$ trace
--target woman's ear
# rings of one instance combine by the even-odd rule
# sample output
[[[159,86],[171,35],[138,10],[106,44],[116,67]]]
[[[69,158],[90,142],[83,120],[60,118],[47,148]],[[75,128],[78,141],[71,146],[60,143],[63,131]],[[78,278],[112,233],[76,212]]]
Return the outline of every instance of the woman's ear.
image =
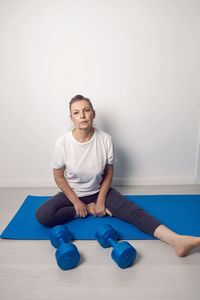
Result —
[[[94,109],[93,111],[93,119],[95,119],[96,115],[96,113]]]

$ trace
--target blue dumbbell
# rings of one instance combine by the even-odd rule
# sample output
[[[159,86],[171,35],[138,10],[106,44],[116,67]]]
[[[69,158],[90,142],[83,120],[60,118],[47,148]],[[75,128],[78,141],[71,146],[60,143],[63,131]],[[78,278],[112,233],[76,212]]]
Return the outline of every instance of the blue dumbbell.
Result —
[[[68,270],[73,268],[77,266],[80,260],[80,255],[75,245],[68,242],[71,240],[71,235],[68,229],[63,225],[57,225],[50,230],[50,240],[53,247],[57,248],[57,250],[55,254],[58,266],[63,270]]]
[[[112,247],[114,247],[112,251],[111,256],[120,268],[126,268],[130,266],[134,261],[136,257],[136,249],[126,241],[119,242],[119,243],[116,241],[118,237],[118,234],[111,225],[101,225],[97,230],[95,236],[97,240],[103,248]]]

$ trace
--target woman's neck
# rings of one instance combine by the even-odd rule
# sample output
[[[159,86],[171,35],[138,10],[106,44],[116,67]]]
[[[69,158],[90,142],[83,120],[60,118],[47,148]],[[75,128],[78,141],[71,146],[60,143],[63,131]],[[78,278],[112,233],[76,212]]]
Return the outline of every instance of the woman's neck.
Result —
[[[88,142],[92,137],[94,133],[94,129],[92,126],[89,130],[85,129],[87,130],[75,128],[72,132],[73,135],[76,140],[81,143]]]

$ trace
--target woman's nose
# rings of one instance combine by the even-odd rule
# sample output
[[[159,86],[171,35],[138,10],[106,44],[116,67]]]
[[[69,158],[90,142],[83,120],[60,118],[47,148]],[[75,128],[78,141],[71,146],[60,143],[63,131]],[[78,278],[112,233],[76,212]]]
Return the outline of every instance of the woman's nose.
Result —
[[[81,112],[80,116],[81,118],[85,118],[85,113],[83,112]]]

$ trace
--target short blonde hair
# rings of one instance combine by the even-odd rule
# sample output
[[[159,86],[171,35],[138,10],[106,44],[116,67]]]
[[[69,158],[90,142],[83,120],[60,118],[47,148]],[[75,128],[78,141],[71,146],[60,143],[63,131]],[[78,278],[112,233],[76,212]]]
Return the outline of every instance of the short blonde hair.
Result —
[[[89,98],[87,98],[81,95],[76,95],[76,96],[72,98],[69,104],[69,109],[71,114],[71,107],[74,102],[78,102],[79,101],[84,100],[88,102],[92,110],[93,111],[94,111],[93,106]]]

